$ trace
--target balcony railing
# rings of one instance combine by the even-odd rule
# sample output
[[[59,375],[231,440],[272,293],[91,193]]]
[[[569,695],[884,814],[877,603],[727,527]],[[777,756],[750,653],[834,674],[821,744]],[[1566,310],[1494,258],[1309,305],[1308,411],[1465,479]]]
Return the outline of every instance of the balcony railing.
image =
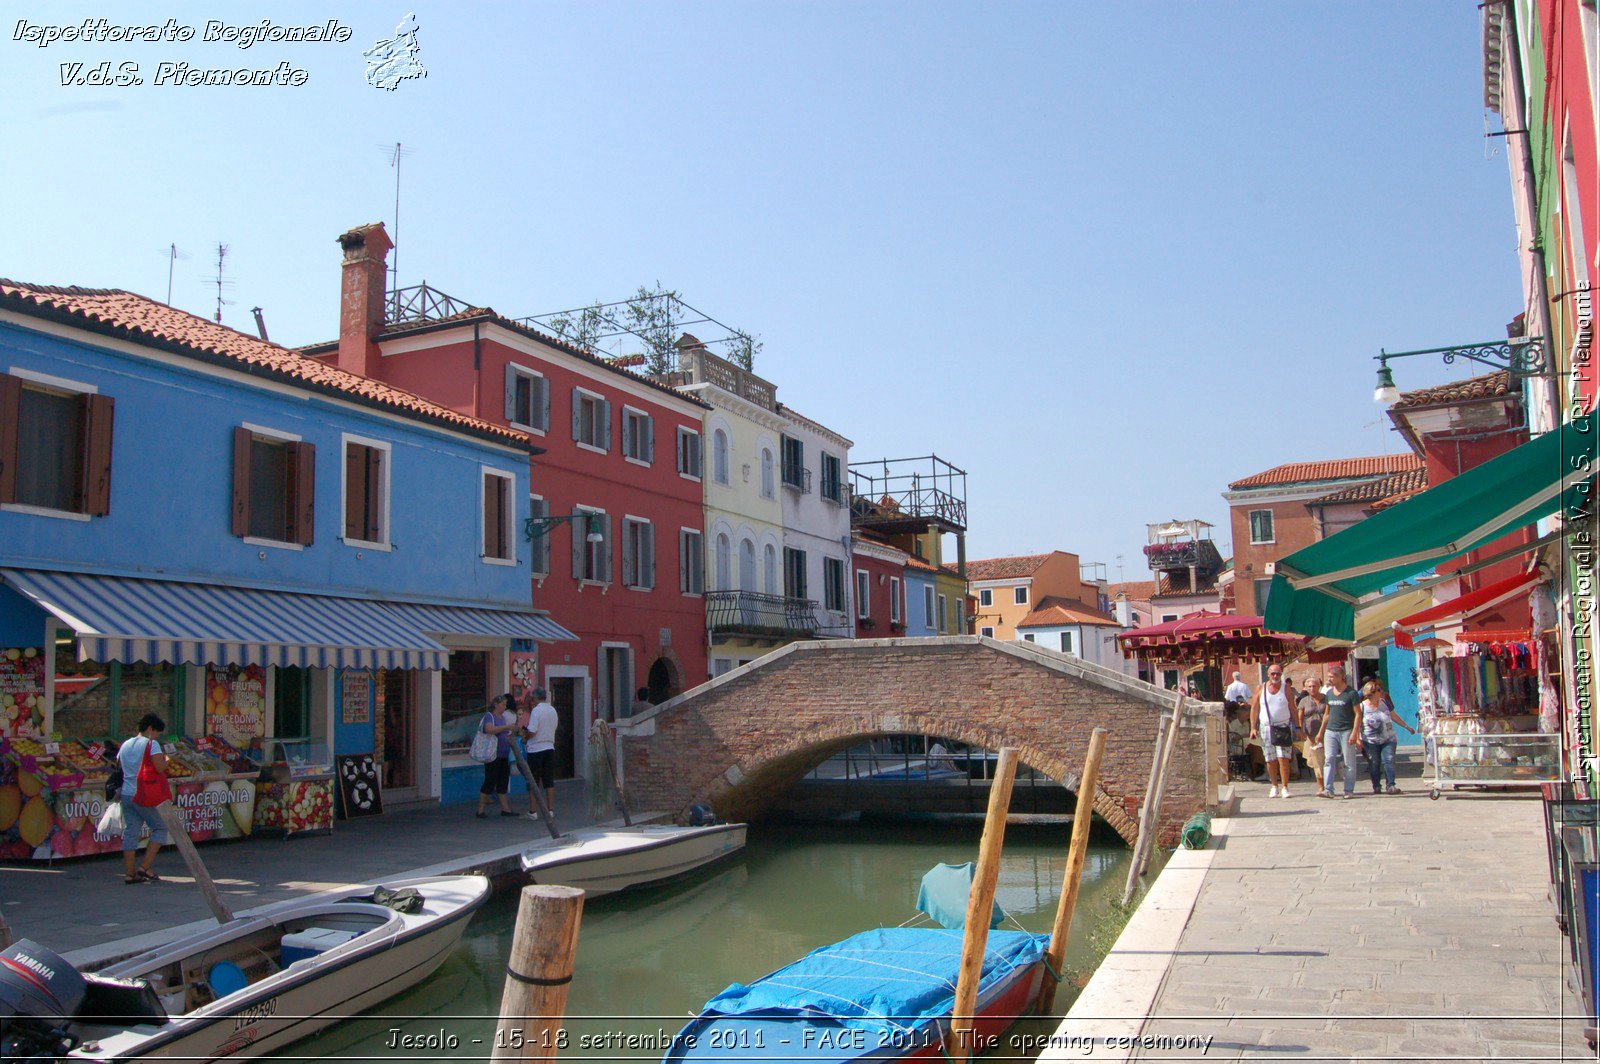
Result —
[[[964,531],[967,523],[966,473],[938,456],[930,455],[912,459],[876,460],[850,464],[849,471],[851,482],[850,493],[854,525],[886,531],[907,531],[934,523],[946,531]]]
[[[424,284],[396,289],[388,293],[385,309],[385,323],[389,325],[422,323],[442,320],[473,309],[471,305]]]
[[[812,470],[786,465],[782,469],[781,480],[784,486],[803,495],[812,493]]]
[[[702,346],[688,346],[679,349],[676,356],[676,369],[665,375],[666,383],[676,386],[708,383],[770,410],[777,409],[776,386],[751,372],[708,351]]]
[[[819,630],[815,601],[802,598],[735,590],[706,592],[707,629],[712,633],[736,633],[794,638],[815,635]]]

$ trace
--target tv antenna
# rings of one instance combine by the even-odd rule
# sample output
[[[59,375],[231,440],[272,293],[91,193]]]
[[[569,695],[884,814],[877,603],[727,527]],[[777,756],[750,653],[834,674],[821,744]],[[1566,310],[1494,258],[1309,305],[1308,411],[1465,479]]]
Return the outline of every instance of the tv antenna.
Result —
[[[223,292],[225,288],[230,288],[234,282],[224,277],[224,269],[225,259],[229,249],[227,245],[220,242],[216,246],[217,250],[216,271],[214,282],[217,288],[217,300],[214,320],[220,324],[222,320],[222,308],[226,305],[232,305],[233,301],[224,299]]]
[[[398,288],[398,257],[401,163],[404,158],[414,154],[415,150],[406,148],[398,141],[391,145],[386,144],[378,146],[379,150],[385,153],[389,158],[391,166],[394,170],[395,186],[395,203],[394,208],[392,241],[390,292]]]
[[[161,254],[169,259],[169,265],[166,303],[170,306],[172,302],[172,297],[175,263],[179,260],[188,260],[191,256],[176,247],[175,243],[170,243],[168,248],[162,250]]]

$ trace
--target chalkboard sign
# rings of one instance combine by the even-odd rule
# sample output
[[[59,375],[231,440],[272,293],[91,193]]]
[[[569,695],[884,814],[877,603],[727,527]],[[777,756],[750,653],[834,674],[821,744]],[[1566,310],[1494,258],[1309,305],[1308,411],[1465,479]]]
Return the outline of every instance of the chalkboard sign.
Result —
[[[383,813],[379,770],[372,753],[341,755],[336,756],[340,816],[343,820]]]

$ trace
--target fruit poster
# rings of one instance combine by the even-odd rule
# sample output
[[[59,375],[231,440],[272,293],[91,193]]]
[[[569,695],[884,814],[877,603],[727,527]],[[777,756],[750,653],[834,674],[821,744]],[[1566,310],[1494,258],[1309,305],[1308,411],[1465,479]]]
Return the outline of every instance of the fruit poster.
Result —
[[[0,737],[42,734],[45,705],[45,660],[38,647],[0,649]]]
[[[208,734],[216,735],[236,747],[248,748],[252,740],[263,736],[265,729],[265,672],[262,666],[209,666],[206,671],[206,696],[205,729]]]
[[[342,672],[342,686],[341,711],[342,723],[348,725],[369,723],[371,719],[372,705],[373,673],[361,669]]]

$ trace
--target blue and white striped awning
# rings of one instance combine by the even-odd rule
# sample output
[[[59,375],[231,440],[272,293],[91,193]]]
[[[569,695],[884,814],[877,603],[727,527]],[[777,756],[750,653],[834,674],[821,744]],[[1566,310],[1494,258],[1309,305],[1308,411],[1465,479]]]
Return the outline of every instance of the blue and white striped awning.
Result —
[[[419,631],[435,635],[458,636],[490,636],[543,641],[576,641],[578,637],[561,625],[541,613],[407,603],[390,603],[389,606]]]
[[[427,636],[390,604],[307,594],[99,575],[6,569],[0,576],[25,596],[74,630],[82,660],[150,663],[441,670],[446,667],[449,649]]]

